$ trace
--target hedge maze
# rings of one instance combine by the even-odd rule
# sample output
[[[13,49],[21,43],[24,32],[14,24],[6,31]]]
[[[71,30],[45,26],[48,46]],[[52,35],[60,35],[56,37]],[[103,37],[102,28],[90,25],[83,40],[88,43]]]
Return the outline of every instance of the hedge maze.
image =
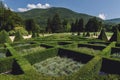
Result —
[[[120,57],[117,56],[120,55],[120,44],[116,42],[100,42],[86,41],[84,44],[81,40],[81,42],[71,41],[64,41],[52,40],[47,42],[45,41],[40,40],[36,39],[38,40],[27,41],[25,42],[21,42],[9,43],[11,44],[5,43],[5,44],[0,46],[0,54],[5,54],[1,56],[0,57],[0,80],[115,80],[120,80]],[[57,57],[69,59],[70,59],[74,61],[74,66],[76,65],[75,62],[81,63],[82,67],[81,67],[76,71],[69,75],[55,76],[46,75],[42,73],[37,71],[39,69],[37,69],[33,66],[38,63],[40,63],[51,58],[55,59],[54,58]],[[51,65],[50,69],[52,69],[56,71],[56,73],[58,69],[58,74],[60,74],[59,72],[59,68],[54,68],[55,64],[53,66]],[[64,64],[68,64],[63,62],[61,66],[61,61],[58,65],[64,68]],[[85,49],[85,51],[79,50],[82,49],[80,48]],[[95,52],[91,52],[90,54],[90,50],[92,50]],[[73,70],[72,66],[68,66],[66,67],[71,67]],[[99,52],[98,54],[96,50],[100,51]],[[66,73],[71,73],[69,72],[66,71]],[[65,74],[65,70],[64,72],[62,73]],[[47,62],[46,64],[43,65],[47,65]],[[73,64],[71,63],[70,63],[71,65]]]

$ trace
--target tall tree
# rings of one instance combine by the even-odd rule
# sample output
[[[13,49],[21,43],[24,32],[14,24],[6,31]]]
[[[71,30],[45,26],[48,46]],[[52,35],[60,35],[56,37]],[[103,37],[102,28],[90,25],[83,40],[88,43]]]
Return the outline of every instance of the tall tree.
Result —
[[[71,29],[72,35],[74,35],[75,29],[75,24],[73,22],[71,25]]]
[[[25,21],[26,29],[29,33],[34,32],[36,33],[39,32],[39,28],[40,29],[38,25],[37,25],[33,19],[29,19]]]
[[[82,33],[84,28],[84,23],[82,17],[81,20],[80,18],[77,26],[77,30],[79,36],[81,31]]]
[[[50,18],[48,18],[47,23],[46,32],[51,33],[52,31],[52,24],[51,26],[52,23]]]
[[[95,17],[90,19],[89,20],[87,24],[86,23],[85,29],[86,31],[95,32],[100,31],[101,27],[102,27],[102,22],[96,19],[98,18]]]
[[[17,25],[23,25],[22,22],[23,21],[20,16],[19,16],[15,13],[10,10],[10,9],[5,7],[3,2],[0,1],[0,30],[4,30],[8,31],[13,30],[16,26]]]
[[[52,32],[54,33],[58,33],[63,31],[63,28],[61,24],[61,20],[59,14],[56,13],[53,18],[52,21]]]

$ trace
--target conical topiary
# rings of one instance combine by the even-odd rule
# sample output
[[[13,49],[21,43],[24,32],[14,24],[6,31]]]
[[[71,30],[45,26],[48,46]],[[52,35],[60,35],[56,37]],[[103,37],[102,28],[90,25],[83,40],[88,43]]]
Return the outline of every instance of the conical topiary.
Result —
[[[88,37],[90,37],[90,33],[88,31],[85,36]]]
[[[100,35],[99,34],[98,39],[105,40],[103,41],[108,41],[108,39],[105,33],[105,31],[106,30],[102,29]]]
[[[24,40],[24,39],[21,33],[19,32],[21,31],[17,31],[15,35],[15,37],[14,41],[20,41]]]
[[[32,38],[39,37],[39,34],[34,32],[32,34]]]
[[[120,34],[118,28],[115,28],[114,33],[110,39],[109,41],[111,42],[114,41],[120,42]]]
[[[10,38],[9,37],[8,33],[4,30],[3,29],[0,33],[0,43],[3,43],[1,44],[6,43],[11,43],[12,42]]]

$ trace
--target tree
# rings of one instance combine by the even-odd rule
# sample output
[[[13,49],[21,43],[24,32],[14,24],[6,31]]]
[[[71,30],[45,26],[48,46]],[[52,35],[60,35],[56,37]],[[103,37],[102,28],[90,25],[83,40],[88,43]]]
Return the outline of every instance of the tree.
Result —
[[[105,40],[103,41],[108,41],[108,39],[105,33],[105,31],[106,30],[102,29],[100,35],[99,34],[98,39]]]
[[[98,18],[95,17],[90,19],[89,20],[85,27],[85,30],[91,32],[95,32],[100,31],[100,30],[102,26],[102,22],[96,19]]]
[[[79,20],[77,26],[76,24],[77,28],[78,35],[80,35],[80,32],[82,32],[84,28],[83,25],[84,27],[84,23],[82,18],[80,19]]]
[[[46,32],[51,33],[52,31],[52,24],[51,26],[52,23],[50,18],[48,18],[47,23]]]
[[[13,12],[8,8],[5,7],[3,2],[0,1],[0,30],[4,30],[9,31],[14,29],[16,24],[19,25],[23,25],[22,22],[23,24],[22,20],[23,21],[21,17],[19,16],[18,15],[18,14]]]
[[[71,25],[71,30],[73,36],[74,34],[75,30],[74,26],[75,28],[75,24],[73,22]]]
[[[27,31],[30,33],[33,32],[31,33],[35,32],[33,33],[38,33],[40,31],[40,27],[37,25],[33,19],[27,19],[25,22],[25,26]]]
[[[6,43],[11,43],[12,42],[10,38],[9,37],[8,33],[4,30],[3,29],[0,33],[0,42],[1,44]]]
[[[14,41],[17,42],[15,41],[20,41],[24,40],[24,39],[21,33],[19,32],[21,31],[17,31],[15,35],[15,37]]]
[[[65,19],[64,20],[62,23],[63,28],[63,32],[70,32],[71,26],[69,22]]]
[[[52,22],[52,32],[55,33],[63,32],[63,28],[61,22],[61,20],[59,14],[55,14],[53,17]]]

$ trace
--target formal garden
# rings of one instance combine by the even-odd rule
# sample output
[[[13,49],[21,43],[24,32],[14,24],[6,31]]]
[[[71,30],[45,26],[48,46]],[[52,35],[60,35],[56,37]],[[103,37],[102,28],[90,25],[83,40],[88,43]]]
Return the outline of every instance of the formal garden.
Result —
[[[120,42],[120,36],[118,30],[116,30],[108,41],[106,34],[104,30],[101,30],[101,32],[98,37],[99,38],[91,38],[74,35],[68,34],[70,35],[65,35],[64,33],[58,34],[54,34],[47,36],[43,37],[36,37],[28,39],[24,39],[22,35],[18,32],[17,32],[15,37],[14,42],[11,41],[6,31],[1,31],[1,32],[4,37],[0,38],[1,40],[2,38],[1,43],[5,43],[0,45],[0,79],[5,80],[119,80],[120,78],[120,45],[119,40]]]

